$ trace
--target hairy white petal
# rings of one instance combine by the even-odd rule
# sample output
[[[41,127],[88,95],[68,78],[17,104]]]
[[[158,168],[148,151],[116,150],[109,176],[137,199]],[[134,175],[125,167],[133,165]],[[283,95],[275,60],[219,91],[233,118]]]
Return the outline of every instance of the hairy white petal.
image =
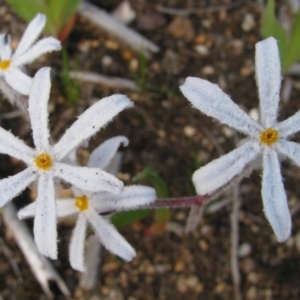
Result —
[[[199,195],[204,195],[209,194],[214,191],[221,187],[230,181],[234,177],[239,175],[243,170],[248,163],[256,158],[259,154],[261,150],[258,144],[253,141],[249,141],[244,144],[240,147],[229,153],[213,161],[207,165],[197,170],[193,175],[193,180],[196,190]]]
[[[34,173],[32,168],[28,168],[23,171],[13,176],[3,179],[0,180],[0,189],[1,193],[0,198],[0,207],[4,206],[7,202],[11,200],[23,191],[29,184],[35,180],[37,175]]]
[[[78,210],[75,205],[75,200],[74,198],[71,198],[67,199],[57,199],[56,202],[56,210],[57,218],[60,218],[76,214],[78,213]]]
[[[293,161],[299,168],[300,166],[300,145],[297,143],[285,140],[281,140],[283,141],[280,141],[275,144],[275,148],[279,153]]]
[[[278,241],[282,242],[286,241],[289,237],[291,232],[291,218],[287,201],[286,194],[284,190],[280,169],[279,161],[277,155],[275,151],[269,147],[264,150],[263,159],[263,170],[262,191],[262,195],[265,214],[273,229]]]
[[[258,87],[260,102],[261,122],[264,128],[273,127],[276,123],[277,117],[278,105],[280,97],[281,77],[281,71],[279,51],[278,49],[277,42],[272,36],[256,44],[255,64],[256,66],[256,78]]]
[[[31,164],[34,156],[35,154],[34,150],[26,145],[23,141],[14,136],[11,132],[7,131],[1,127],[0,128],[0,153],[5,154],[7,154],[23,161],[27,163],[27,164]]]
[[[38,196],[36,200],[36,207],[34,223],[34,239],[40,253],[44,255],[53,259],[57,259],[57,237],[56,218],[56,214],[55,193],[53,179],[51,176],[41,175],[38,182]]]
[[[33,20],[29,23],[13,56],[13,58],[15,58],[24,53],[35,41],[38,37],[42,31],[45,25],[46,21],[46,16],[42,14],[38,13]]]
[[[114,176],[100,169],[94,168],[80,167],[68,165],[61,163],[56,163],[55,168],[55,176],[56,176],[72,184],[76,187],[80,189],[93,192],[106,191],[116,194],[120,193],[124,187],[123,182],[119,180]]]
[[[129,142],[127,138],[123,136],[116,136],[118,137],[114,137],[107,140],[95,149],[91,154],[88,163],[88,167],[93,167],[97,168],[104,169],[108,166],[116,154],[117,151],[121,144],[123,144],[123,146],[127,146]]]
[[[29,101],[29,105],[28,109],[30,117],[31,124],[34,143],[36,147],[37,152],[44,152],[49,150],[49,145],[48,138],[49,140],[48,119],[48,102],[50,91],[51,84],[50,79],[50,68],[44,67],[38,71],[34,77],[32,85],[30,90]]]
[[[73,269],[83,272],[85,271],[84,254],[85,239],[86,233],[87,223],[86,216],[83,214],[79,214],[77,222],[71,237],[71,239],[69,247],[69,255],[70,263]]]
[[[18,211],[18,218],[20,219],[33,218],[35,215],[35,211],[36,207],[35,209],[36,204],[37,203],[33,202],[31,203]]]
[[[11,59],[11,55],[12,51],[10,44],[11,40],[10,35],[6,34],[0,34],[0,60],[9,60]]]
[[[9,85],[18,92],[23,95],[28,95],[29,93],[32,82],[32,78],[22,72],[17,68],[10,68],[7,72],[6,70],[4,77],[8,85]]]
[[[58,159],[61,159],[67,155],[71,150],[75,148],[81,143],[95,134],[98,130],[109,122],[114,117],[120,112],[126,108],[130,108],[133,104],[127,97],[123,95],[116,94],[109,97],[104,98],[93,105],[84,112],[78,119],[66,132],[54,148],[57,155]]]
[[[185,82],[180,88],[185,97],[198,109],[205,114],[216,119],[222,123],[226,124],[248,135],[257,136],[262,130],[261,126],[251,118],[234,103],[227,94],[226,94],[220,89],[218,85],[210,83],[211,82],[198,78],[192,77],[188,77]]]
[[[12,66],[17,67],[21,66],[22,65],[31,63],[33,61],[44,54],[49,52],[61,50],[61,46],[60,42],[56,39],[52,37],[48,37],[40,40],[34,45],[24,53],[23,53],[17,56],[19,57],[14,58],[12,62]]]
[[[100,216],[93,209],[89,209],[83,212],[94,229],[96,233],[100,238],[101,242],[106,249],[113,253],[117,255],[126,261],[131,261],[136,255],[135,250],[131,246],[117,231],[114,226]]]
[[[149,204],[155,201],[156,197],[156,193],[154,189],[149,187],[143,186],[133,185],[125,187],[121,193],[117,195],[113,195],[109,193],[96,193],[91,196],[91,201],[98,212],[117,211],[128,210],[133,209],[137,209],[142,206]]]
[[[282,122],[279,123],[273,128],[278,130],[280,134],[280,138],[284,139],[289,137],[300,131],[300,111],[299,111],[292,116]]]

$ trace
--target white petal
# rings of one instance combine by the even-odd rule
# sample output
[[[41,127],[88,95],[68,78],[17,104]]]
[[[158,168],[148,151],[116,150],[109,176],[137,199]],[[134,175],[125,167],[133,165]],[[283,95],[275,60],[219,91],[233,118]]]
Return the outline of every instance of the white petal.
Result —
[[[71,199],[60,199],[56,200],[56,210],[57,218],[60,218],[76,214],[78,213],[78,210],[75,205],[75,199],[73,198],[69,198]]]
[[[199,110],[207,115],[216,119],[222,123],[226,124],[248,135],[257,136],[262,130],[261,126],[251,118],[234,103],[227,94],[226,94],[220,89],[218,85],[213,84],[208,81],[193,77],[188,77],[185,82],[180,88],[185,97]]]
[[[86,218],[84,214],[79,214],[78,219],[76,223],[76,225],[72,234],[69,249],[69,255],[70,263],[73,269],[83,272],[85,271],[84,254],[85,238],[86,234],[87,222]]]
[[[123,136],[116,136],[118,137],[114,137],[107,140],[99,146],[91,153],[88,164],[88,167],[92,167],[96,168],[105,169],[110,163],[116,154],[117,151],[122,143],[124,147],[128,145],[129,142],[127,138]]]
[[[33,44],[38,37],[42,31],[45,25],[46,21],[46,16],[42,14],[38,13],[35,17],[28,25],[15,52],[13,56],[13,58],[15,58],[27,51],[29,47]]]
[[[11,54],[12,52],[10,44],[11,40],[10,35],[6,34],[0,34],[0,60],[10,60],[11,58]]]
[[[51,84],[50,79],[50,68],[44,67],[37,72],[33,79],[32,85],[30,90],[29,101],[29,105],[28,109],[30,117],[31,124],[34,143],[38,152],[45,152],[49,151],[49,146],[48,113],[48,102],[50,91]]]
[[[112,225],[107,221],[97,214],[93,209],[89,209],[84,212],[87,217],[88,221],[90,222],[96,233],[100,238],[101,242],[106,249],[113,253],[117,255],[126,261],[131,261],[136,255],[135,250],[131,246],[118,232],[113,225]]]
[[[34,45],[24,53],[21,54],[17,57],[12,59],[12,66],[17,67],[21,66],[22,65],[31,63],[33,61],[44,54],[49,52],[61,50],[61,46],[60,42],[56,39],[52,37],[48,37],[40,40]]]
[[[8,85],[9,85],[18,92],[23,95],[28,95],[29,93],[32,82],[32,78],[22,72],[17,68],[10,68],[7,72],[6,70],[4,77]]]
[[[293,161],[299,168],[300,166],[300,145],[294,142],[289,141],[285,140],[281,140],[283,141],[280,141],[275,144],[275,148],[279,153]]]
[[[35,242],[41,254],[42,254],[53,259],[57,259],[57,239],[56,216],[55,193],[53,179],[49,176],[43,175],[39,177],[38,188],[38,196],[36,200],[36,207],[34,223],[34,234]]]
[[[0,180],[0,189],[1,193],[0,200],[0,207],[4,206],[7,202],[11,200],[23,191],[29,184],[35,180],[37,175],[36,174],[32,169],[33,168],[28,168],[23,171],[13,176],[3,179]]]
[[[274,126],[276,123],[277,117],[278,105],[280,97],[281,77],[281,71],[279,51],[278,49],[277,42],[273,37],[271,37],[256,44],[256,53],[255,57],[256,73],[256,77],[260,101],[261,122],[264,128],[268,128]]]
[[[134,104],[125,96],[116,94],[109,97],[104,98],[93,105],[84,112],[72,126],[68,129],[64,135],[60,140],[55,146],[55,152],[57,155],[58,159],[61,159],[67,155],[71,150],[75,148],[81,143],[95,134],[98,130],[109,122],[114,117],[120,112],[124,109],[132,106]]]
[[[284,121],[282,122],[273,127],[278,130],[279,130],[280,134],[280,138],[287,138],[291,136],[300,131],[300,111],[299,111],[296,113]]]
[[[33,202],[31,203],[18,211],[18,218],[20,219],[33,218],[35,215],[35,211],[36,207],[35,209],[36,204],[37,203]]]
[[[259,154],[261,150],[259,146],[256,142],[250,141],[233,151],[213,161],[207,165],[197,170],[193,175],[193,180],[196,190],[199,195],[204,195],[209,194],[214,191],[220,188],[242,172],[246,165],[256,158]]]
[[[121,193],[117,195],[113,195],[109,193],[101,193],[92,195],[91,200],[93,205],[96,209],[98,213],[102,212],[115,211],[120,211],[124,210],[137,209],[142,206],[149,204],[155,201],[156,197],[156,193],[154,189],[149,187],[143,186],[134,185],[125,187]]]
[[[55,167],[55,176],[56,176],[72,184],[76,187],[83,190],[92,192],[107,191],[112,193],[117,194],[121,192],[123,188],[123,182],[119,180],[114,176],[100,169],[94,168],[80,167],[68,165],[61,163],[56,163]]]
[[[287,201],[286,194],[284,190],[280,169],[279,161],[276,152],[269,147],[265,149],[263,157],[263,171],[262,190],[262,194],[264,209],[267,218],[270,223],[279,242],[284,242],[289,238],[291,231],[291,218]]]
[[[7,131],[1,127],[0,128],[0,153],[5,154],[7,154],[23,161],[27,163],[27,164],[31,164],[34,156],[35,154],[34,150],[26,145],[23,141],[14,136],[11,132]]]

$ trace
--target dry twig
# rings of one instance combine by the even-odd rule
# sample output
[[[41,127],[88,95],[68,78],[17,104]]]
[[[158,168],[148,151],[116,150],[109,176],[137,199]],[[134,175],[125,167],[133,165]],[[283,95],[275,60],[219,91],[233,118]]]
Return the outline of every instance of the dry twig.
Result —
[[[177,8],[165,7],[161,5],[156,6],[156,10],[161,13],[186,17],[193,14],[208,13],[212,13],[221,11],[226,10],[231,10],[236,8],[246,3],[245,2],[244,0],[240,0],[242,1],[237,1],[231,4],[225,5],[213,6],[209,6],[200,8],[192,7],[194,8],[179,9]]]
[[[115,36],[124,42],[128,45],[135,50],[139,52],[144,51],[146,56],[146,57],[150,57],[152,52],[153,53],[159,52],[159,47],[149,40],[117,20],[109,14],[104,11],[100,9],[96,6],[86,1],[79,6],[78,11],[79,14],[89,20],[96,25],[107,31],[109,33]]]
[[[60,290],[65,296],[70,296],[70,292],[62,279],[47,259],[39,253],[31,235],[25,223],[19,220],[17,216],[17,212],[15,207],[12,203],[8,203],[3,210],[3,220],[7,227],[11,232],[24,255],[31,269],[37,280],[40,284],[45,293],[49,299],[54,299],[54,296],[50,289],[49,284],[50,282],[54,282]]]
[[[233,282],[234,292],[234,299],[237,300],[241,300],[240,283],[240,275],[238,263],[238,257],[239,235],[239,226],[238,222],[239,208],[240,205],[239,200],[239,185],[238,183],[233,186],[233,194],[232,192],[233,202],[232,211],[230,219],[231,219],[231,269]]]
[[[82,273],[80,280],[80,287],[86,290],[90,290],[94,288],[97,279],[98,271],[99,266],[101,262],[101,250],[102,248],[99,239],[96,235],[92,235],[88,238],[87,242],[86,251],[86,272]]]
[[[78,80],[92,83],[101,84],[105,85],[109,87],[118,88],[123,89],[121,88],[133,90],[135,91],[138,90],[138,87],[134,81],[122,78],[116,77],[110,77],[95,73],[91,72],[83,71],[70,71],[68,75],[70,76],[70,78]]]

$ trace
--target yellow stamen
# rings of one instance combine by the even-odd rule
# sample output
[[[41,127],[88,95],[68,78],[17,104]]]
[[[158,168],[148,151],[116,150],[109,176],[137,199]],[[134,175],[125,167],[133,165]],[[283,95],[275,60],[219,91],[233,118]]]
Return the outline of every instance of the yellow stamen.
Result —
[[[75,198],[76,202],[75,200],[75,205],[80,211],[84,211],[84,210],[88,209],[89,205],[89,202],[86,196],[80,196],[82,197],[77,197]]]
[[[277,142],[279,138],[279,132],[276,130],[272,128],[269,128],[263,131],[262,132],[260,136],[260,142],[269,146]]]
[[[4,60],[0,61],[0,70],[5,70],[9,68],[11,64],[11,61],[9,60]]]
[[[52,157],[47,153],[42,153],[38,155],[34,158],[34,161],[36,165],[39,169],[46,170],[50,169],[51,168],[53,164],[52,161]]]

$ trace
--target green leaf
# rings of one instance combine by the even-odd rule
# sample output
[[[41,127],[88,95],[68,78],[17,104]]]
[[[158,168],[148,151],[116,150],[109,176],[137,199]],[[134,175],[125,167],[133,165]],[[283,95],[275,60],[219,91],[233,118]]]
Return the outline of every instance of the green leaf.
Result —
[[[146,179],[150,181],[154,187],[156,191],[158,198],[165,198],[169,197],[169,191],[166,183],[160,176],[156,169],[150,167],[146,167],[143,171],[137,174],[133,179],[133,181],[137,181],[139,180]],[[171,216],[170,211],[169,209],[162,208],[155,210],[154,220],[154,224],[153,228],[157,231],[159,231],[164,230],[164,229],[166,225],[169,221]]]
[[[47,23],[44,30],[47,33],[57,36],[64,26],[74,14],[81,1],[82,0],[23,0],[7,0],[7,3],[27,22],[33,19],[37,13],[44,13],[47,17]]]
[[[62,1],[54,0],[48,0],[47,3],[47,16],[49,17],[49,21],[52,27],[56,34],[57,35],[61,30],[67,22],[75,13],[79,4],[80,4],[81,0],[60,0]]]
[[[291,38],[286,50],[286,55],[283,57],[285,58],[282,64],[283,71],[286,72],[290,66],[294,63],[299,59],[300,59],[300,9],[297,14],[295,22],[293,26],[291,34]]]
[[[286,32],[280,24],[276,18],[275,13],[275,1],[273,0],[268,0],[263,17],[262,22],[262,34],[264,38],[273,37],[278,40],[278,44],[281,58],[281,62],[285,61],[286,59],[286,49],[288,41]]]
[[[168,188],[166,183],[159,175],[157,171],[153,168],[149,167],[145,167],[144,170],[139,173],[135,176],[134,175],[133,180],[134,182],[139,181],[143,179],[146,179],[150,181],[153,185],[156,191],[158,198],[167,198],[169,194]]]
[[[138,210],[134,211],[130,211],[122,212],[116,214],[112,216],[111,221],[116,227],[121,227],[130,224],[135,221],[137,221],[147,216],[150,212],[150,210]]]
[[[23,19],[27,22],[28,22],[33,19],[35,15],[39,12],[41,13],[45,13],[46,11],[46,7],[44,1],[40,0],[21,0],[23,1],[17,0],[7,0],[7,2]]]

